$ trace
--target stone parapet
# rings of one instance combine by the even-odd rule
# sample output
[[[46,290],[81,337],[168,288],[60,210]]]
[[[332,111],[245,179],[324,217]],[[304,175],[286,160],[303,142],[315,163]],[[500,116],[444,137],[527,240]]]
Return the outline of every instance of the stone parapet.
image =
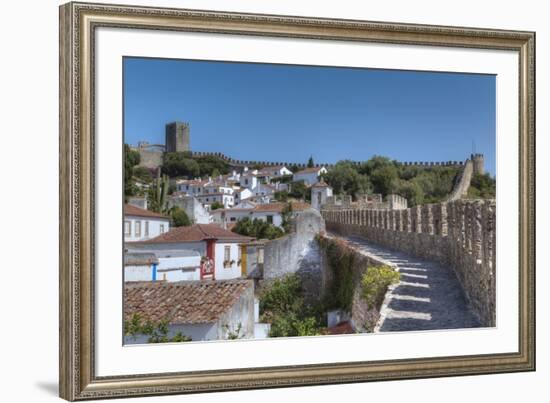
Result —
[[[321,213],[326,223],[327,230],[346,235],[357,235],[376,243],[420,257],[437,261],[452,267],[461,284],[472,309],[484,326],[495,326],[496,275],[495,271],[496,259],[496,204],[494,200],[456,200],[447,203],[429,204],[401,210],[377,210],[339,207],[332,209],[322,208]]]

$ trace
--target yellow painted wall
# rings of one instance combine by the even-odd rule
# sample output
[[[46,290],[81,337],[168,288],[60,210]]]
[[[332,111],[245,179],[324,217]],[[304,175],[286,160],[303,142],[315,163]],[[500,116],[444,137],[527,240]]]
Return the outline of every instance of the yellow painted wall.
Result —
[[[243,277],[247,275],[247,249],[246,245],[241,245],[241,274]]]

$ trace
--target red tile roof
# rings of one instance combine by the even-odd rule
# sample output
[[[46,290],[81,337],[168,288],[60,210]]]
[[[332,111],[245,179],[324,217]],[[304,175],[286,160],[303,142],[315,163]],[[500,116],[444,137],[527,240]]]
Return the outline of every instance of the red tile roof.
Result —
[[[158,218],[169,220],[169,217],[163,215],[152,211],[143,209],[129,204],[125,204],[124,207],[124,215],[141,217],[145,217]]]
[[[356,333],[351,324],[348,320],[347,322],[342,322],[335,326],[327,329],[327,333],[331,335],[346,334],[352,334]]]
[[[277,202],[273,203],[261,204],[256,205],[256,207],[252,210],[259,212],[282,212],[287,205],[287,203],[281,202]],[[291,202],[292,206],[292,211],[302,211],[311,208],[311,205],[307,203],[294,201],[295,202]]]
[[[238,207],[222,209],[217,209],[212,212],[213,214],[216,213],[229,212],[227,213],[236,212],[276,212],[281,213],[288,203],[280,202],[274,202],[272,203],[257,204],[253,207]],[[311,208],[310,204],[303,202],[296,201],[292,201],[292,211],[302,211]]]
[[[312,185],[312,187],[317,188],[321,188],[330,187],[327,183],[322,180],[321,181],[316,183],[317,184]]]
[[[146,244],[157,243],[168,243],[191,242],[196,242],[208,239],[215,239],[223,241],[229,241],[246,242],[253,239],[253,238],[240,235],[224,229],[218,224],[194,224],[196,225],[178,227],[174,228],[169,231],[154,238],[141,242]]]
[[[300,174],[311,173],[319,172],[320,170],[324,168],[325,167],[313,167],[309,168],[306,168],[295,173],[294,175]]]
[[[165,281],[126,283],[124,293],[124,320],[130,320],[134,314],[139,314],[144,321],[158,322],[165,319],[171,324],[189,324],[212,323],[217,322],[221,316],[229,310],[247,290],[253,287],[253,282],[249,280],[231,280],[229,281],[198,281],[166,282]]]

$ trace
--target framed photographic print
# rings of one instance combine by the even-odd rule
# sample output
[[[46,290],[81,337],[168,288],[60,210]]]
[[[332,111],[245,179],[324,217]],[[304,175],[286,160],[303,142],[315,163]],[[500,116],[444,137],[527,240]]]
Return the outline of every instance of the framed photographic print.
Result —
[[[68,400],[230,390],[535,370],[534,270],[535,33],[527,32],[79,3],[69,3],[60,7],[60,392]]]

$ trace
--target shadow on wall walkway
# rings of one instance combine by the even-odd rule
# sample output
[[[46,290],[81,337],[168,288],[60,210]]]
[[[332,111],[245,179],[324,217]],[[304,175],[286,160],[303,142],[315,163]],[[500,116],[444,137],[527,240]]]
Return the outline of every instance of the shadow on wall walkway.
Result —
[[[379,257],[397,266],[401,276],[400,282],[388,292],[381,310],[381,317],[377,331],[381,332],[467,328],[480,327],[480,323],[468,307],[461,287],[452,269],[436,263],[418,258],[379,246],[359,237],[343,237],[361,252]]]

